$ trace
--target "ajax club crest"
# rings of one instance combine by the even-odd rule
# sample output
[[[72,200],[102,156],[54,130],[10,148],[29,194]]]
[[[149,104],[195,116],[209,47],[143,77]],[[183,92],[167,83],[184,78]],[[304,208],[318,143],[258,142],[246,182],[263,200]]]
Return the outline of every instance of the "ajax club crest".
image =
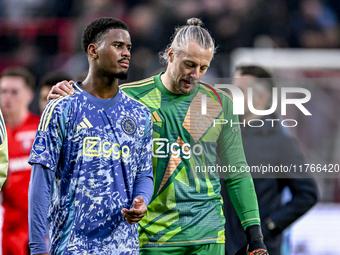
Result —
[[[122,128],[125,133],[129,135],[132,135],[136,130],[136,124],[134,120],[130,117],[124,117],[121,123]]]

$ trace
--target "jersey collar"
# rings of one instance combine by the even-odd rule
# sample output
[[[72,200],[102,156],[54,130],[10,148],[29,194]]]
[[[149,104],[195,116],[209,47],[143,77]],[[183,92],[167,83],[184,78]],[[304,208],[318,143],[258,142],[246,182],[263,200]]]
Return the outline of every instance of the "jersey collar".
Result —
[[[116,95],[113,98],[109,99],[102,99],[95,97],[87,92],[83,89],[81,87],[81,82],[77,82],[74,87],[75,87],[75,89],[88,98],[92,101],[99,105],[105,109],[107,109],[111,107],[117,103],[118,102],[119,102],[122,96],[122,92],[120,88],[118,86],[118,91]]]

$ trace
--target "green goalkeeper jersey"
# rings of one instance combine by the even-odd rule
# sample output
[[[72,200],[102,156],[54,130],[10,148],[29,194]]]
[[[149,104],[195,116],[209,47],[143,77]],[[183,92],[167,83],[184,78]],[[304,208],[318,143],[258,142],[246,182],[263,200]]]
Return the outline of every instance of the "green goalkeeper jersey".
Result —
[[[123,91],[148,107],[152,113],[153,125],[153,158],[154,180],[154,193],[145,216],[139,223],[140,247],[165,246],[183,246],[210,243],[225,243],[224,228],[225,220],[223,212],[223,202],[220,193],[221,187],[217,170],[224,173],[224,179],[230,196],[244,228],[256,224],[260,224],[257,201],[252,179],[249,173],[241,171],[241,167],[247,166],[244,154],[237,115],[233,115],[232,100],[227,94],[219,90],[217,92],[208,85],[201,83],[196,86],[193,92],[187,95],[179,95],[171,93],[162,83],[160,77],[163,73],[147,79],[119,86]],[[202,100],[206,102],[206,114],[202,114]],[[220,159],[222,167],[215,166],[217,155]]]

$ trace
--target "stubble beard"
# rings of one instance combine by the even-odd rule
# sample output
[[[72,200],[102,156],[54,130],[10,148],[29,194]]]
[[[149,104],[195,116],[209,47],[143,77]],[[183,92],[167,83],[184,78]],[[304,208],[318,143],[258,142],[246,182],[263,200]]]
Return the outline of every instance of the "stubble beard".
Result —
[[[109,80],[114,81],[116,79],[123,80],[127,79],[128,75],[127,71],[122,71],[115,73],[111,71],[105,70],[101,70],[100,72],[100,76],[105,77],[107,77]]]
[[[175,76],[174,73],[174,68],[175,67],[171,68],[170,73],[171,81],[173,86],[180,94],[185,95],[190,94],[190,93],[195,87],[196,86],[191,86],[189,90],[186,90],[180,86],[180,84],[176,82]]]
[[[115,74],[111,74],[113,75],[110,77],[115,78],[121,80],[126,80],[128,78],[128,74],[126,70],[126,72],[122,71]]]

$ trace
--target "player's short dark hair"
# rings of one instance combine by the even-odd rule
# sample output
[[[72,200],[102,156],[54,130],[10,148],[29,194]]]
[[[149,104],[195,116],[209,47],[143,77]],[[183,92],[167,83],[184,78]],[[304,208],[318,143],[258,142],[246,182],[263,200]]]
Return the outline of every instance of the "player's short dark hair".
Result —
[[[83,33],[82,40],[82,46],[85,53],[87,54],[87,49],[89,44],[98,42],[102,37],[105,34],[111,29],[122,29],[128,31],[128,27],[127,24],[120,20],[115,18],[105,17],[104,18],[100,18],[93,21],[86,27]]]
[[[17,66],[18,67],[9,67],[3,70],[0,75],[0,79],[3,77],[9,76],[12,77],[19,77],[23,78],[28,88],[32,90],[33,91],[35,90],[36,82],[36,80],[33,74],[27,69],[26,68]]]
[[[275,85],[274,84],[273,77],[271,73],[262,67],[261,66],[253,65],[241,65],[236,67],[236,71],[239,71],[241,75],[250,75],[257,78],[261,79],[266,87],[266,88],[271,94],[272,89]]]

